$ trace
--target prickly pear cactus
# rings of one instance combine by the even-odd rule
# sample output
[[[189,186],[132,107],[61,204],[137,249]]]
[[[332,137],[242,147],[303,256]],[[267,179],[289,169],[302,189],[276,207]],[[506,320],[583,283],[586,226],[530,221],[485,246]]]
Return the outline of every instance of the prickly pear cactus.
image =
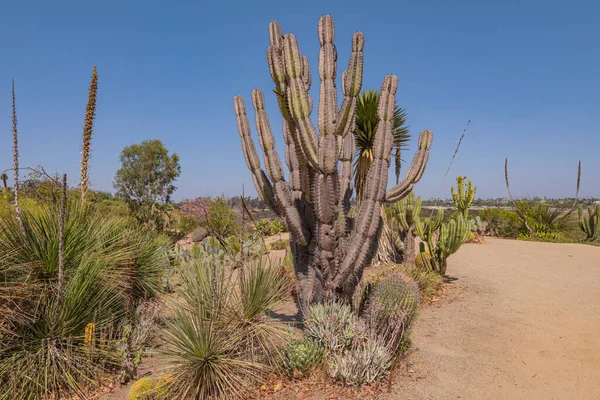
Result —
[[[285,372],[291,375],[293,375],[298,372],[302,373],[307,371],[322,361],[324,354],[324,348],[317,342],[311,339],[306,338],[296,341],[290,343],[283,349],[281,354],[282,358],[282,366]]]
[[[260,89],[253,89],[252,99],[260,144],[264,152],[265,170],[263,170],[251,135],[244,100],[239,96],[234,97],[234,107],[244,155],[259,195],[286,223],[290,231],[291,249],[294,255],[294,268],[301,288],[300,303],[302,312],[306,311],[309,304],[327,299],[341,298],[350,301],[365,267],[373,260],[382,228],[381,207],[385,202],[393,203],[404,198],[421,178],[428,160],[432,137],[431,131],[421,131],[416,154],[404,180],[387,192],[387,182],[393,144],[392,125],[398,78],[392,75],[385,76],[380,93],[377,128],[374,139],[373,156],[356,221],[349,217],[350,202],[353,192],[352,176],[355,147],[353,132],[355,126],[357,98],[362,86],[364,37],[359,31],[351,39],[351,52],[347,70],[341,76],[343,100],[338,110],[336,81],[337,73],[337,52],[334,42],[334,25],[330,16],[325,15],[318,21],[320,97],[318,103],[317,127],[311,117],[314,102],[309,92],[312,81],[308,59],[301,54],[294,34],[283,34],[280,25],[274,21],[269,25],[270,45],[267,51],[268,64],[275,87],[274,91],[283,119],[283,138],[286,145],[286,160],[290,175],[286,181],[265,107],[265,97]]]

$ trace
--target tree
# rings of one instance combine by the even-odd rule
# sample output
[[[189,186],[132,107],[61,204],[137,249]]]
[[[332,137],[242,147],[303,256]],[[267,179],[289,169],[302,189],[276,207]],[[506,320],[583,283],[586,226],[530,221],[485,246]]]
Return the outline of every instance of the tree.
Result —
[[[7,188],[7,185],[8,175],[4,172],[0,174],[0,180],[2,180],[4,190],[5,189]]]
[[[357,197],[359,203],[371,164],[373,160],[373,146],[378,120],[379,91],[367,90],[360,93],[357,99],[357,107],[356,126],[354,131],[356,146],[356,153],[354,169],[354,181]],[[406,111],[394,103],[392,131],[395,152],[394,156],[395,164],[396,185],[399,181],[401,161],[401,150],[407,150],[407,144],[410,139],[409,129],[406,125]],[[390,230],[386,220],[385,206],[382,206],[381,214],[384,223],[375,261],[387,263],[393,261],[396,254]]]
[[[160,140],[146,140],[141,143],[128,146],[123,149],[120,158],[122,167],[117,171],[114,182],[114,186],[119,196],[126,200],[133,215],[148,226],[156,228],[160,230],[164,229],[162,213],[166,210],[158,203],[170,203],[170,198],[176,189],[173,183],[181,173],[178,154],[173,153],[171,156]]]

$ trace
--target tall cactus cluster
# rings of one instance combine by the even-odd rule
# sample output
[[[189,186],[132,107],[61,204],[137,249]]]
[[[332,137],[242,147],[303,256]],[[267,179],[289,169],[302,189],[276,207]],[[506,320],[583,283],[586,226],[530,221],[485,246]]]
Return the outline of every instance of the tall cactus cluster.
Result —
[[[460,214],[457,218],[443,223],[441,221],[443,214],[440,209],[438,217],[435,221],[429,220],[421,220],[417,221],[416,228],[417,233],[422,240],[420,246],[421,260],[429,270],[434,271],[443,276],[446,272],[447,266],[447,258],[456,252],[463,243],[468,239],[470,232],[470,226]],[[437,228],[437,241],[434,241],[434,233]]]
[[[414,264],[416,256],[416,246],[415,241],[416,237],[415,228],[416,222],[419,217],[422,201],[421,197],[419,197],[415,200],[413,191],[411,191],[408,196],[396,203],[391,207],[392,223],[393,227],[397,230],[399,238],[403,244],[403,261],[410,264]]]
[[[233,99],[244,154],[258,193],[269,206],[286,221],[290,231],[295,270],[301,287],[300,306],[304,309],[309,304],[327,298],[350,298],[366,267],[373,258],[381,230],[380,206],[385,202],[393,203],[405,197],[422,176],[428,159],[433,134],[427,130],[420,133],[418,149],[404,180],[386,193],[390,154],[393,146],[392,123],[398,79],[392,75],[385,76],[381,90],[378,111],[378,124],[373,147],[373,161],[368,173],[367,182],[356,222],[348,216],[353,189],[352,180],[352,163],[355,151],[353,131],[355,125],[357,97],[362,87],[364,38],[362,33],[356,32],[352,38],[352,50],[347,70],[342,73],[342,105],[338,110],[336,82],[337,66],[337,53],[334,43],[334,26],[331,17],[327,15],[320,18],[318,25],[320,96],[318,107],[318,134],[311,118],[313,100],[309,92],[311,81],[308,59],[301,54],[294,34],[283,35],[279,24],[274,21],[269,24],[270,44],[266,53],[280,111],[283,117],[283,136],[286,146],[286,162],[290,173],[286,182],[266,112],[264,96],[260,89],[253,89],[252,99],[260,144],[263,150],[266,170],[262,169],[250,132],[245,103],[239,95]]]
[[[460,176],[456,177],[457,185],[456,191],[452,185],[451,188],[451,193],[453,201],[459,212],[460,212],[464,219],[467,219],[468,215],[468,211],[471,204],[474,199],[477,189],[477,187],[472,186],[472,181],[470,180],[465,184],[466,176]]]
[[[579,215],[579,224],[580,228],[586,235],[585,240],[593,242],[597,239],[600,233],[600,203],[594,207],[588,207],[587,218],[584,214],[584,210],[580,207],[578,211]]]

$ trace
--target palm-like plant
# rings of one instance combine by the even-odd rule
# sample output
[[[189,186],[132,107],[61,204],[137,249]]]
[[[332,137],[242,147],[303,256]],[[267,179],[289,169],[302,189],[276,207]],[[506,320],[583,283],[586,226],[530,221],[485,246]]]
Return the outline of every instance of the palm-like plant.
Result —
[[[359,95],[357,101],[356,127],[354,132],[356,144],[355,171],[354,177],[357,199],[360,203],[363,188],[365,184],[369,169],[373,160],[373,144],[378,122],[378,114],[379,92],[374,90],[366,90]],[[393,131],[396,184],[398,183],[401,169],[401,151],[406,150],[410,137],[409,129],[406,125],[406,111],[395,103],[392,133]],[[375,261],[382,262],[389,262],[394,259],[396,254],[391,232],[387,224],[385,206],[382,206],[382,216],[384,224]]]
[[[0,180],[2,180],[3,186],[5,190],[7,187],[7,185],[8,175],[4,172],[0,174]]]
[[[358,199],[360,199],[361,194],[373,157],[372,147],[377,127],[378,117],[377,111],[379,99],[379,92],[374,90],[366,90],[359,95],[357,101],[357,112],[355,133],[357,157],[355,159],[355,185]],[[399,180],[401,162],[401,151],[407,149],[407,145],[410,140],[410,132],[408,126],[406,126],[406,111],[396,104],[394,110],[393,129],[393,133],[395,153],[395,166],[396,184]]]

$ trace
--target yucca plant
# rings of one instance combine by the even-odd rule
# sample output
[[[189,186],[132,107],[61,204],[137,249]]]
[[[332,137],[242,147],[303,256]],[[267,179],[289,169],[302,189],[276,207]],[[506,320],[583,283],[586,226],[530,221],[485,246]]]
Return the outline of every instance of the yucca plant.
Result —
[[[230,270],[218,257],[193,260],[182,265],[180,301],[173,304],[173,321],[169,322],[165,332],[168,345],[166,352],[171,361],[172,380],[168,384],[169,393],[175,398],[197,398],[204,399],[239,398],[251,388],[265,372],[271,370],[278,352],[278,345],[283,343],[284,332],[273,325],[266,313],[275,308],[279,302],[289,295],[290,285],[288,278],[280,274],[278,268],[258,263],[247,266],[245,270]]]
[[[379,90],[367,90],[360,93],[357,100],[356,126],[354,131],[356,146],[356,155],[354,167],[354,181],[357,199],[360,202],[369,169],[373,160],[373,147],[378,119]],[[396,183],[398,184],[401,168],[401,150],[407,150],[410,139],[410,132],[406,122],[406,112],[395,103],[394,107],[392,133],[393,137]],[[391,231],[388,226],[384,207],[382,207],[382,216],[384,224],[375,260],[382,262],[390,262],[397,258]]]
[[[14,213],[6,213],[0,221],[0,302],[2,310],[0,317],[0,399],[39,399],[68,397],[68,393],[82,394],[90,386],[100,385],[108,372],[118,368],[119,362],[115,356],[113,344],[119,333],[114,328],[132,313],[141,300],[156,296],[161,290],[162,274],[168,263],[166,256],[168,241],[150,232],[145,232],[127,220],[107,218],[96,213],[92,206],[74,202],[66,207],[63,235],[64,239],[63,251],[59,252],[61,212],[58,205],[22,208],[20,223]],[[63,284],[61,290],[58,278],[60,252],[62,257]]]

